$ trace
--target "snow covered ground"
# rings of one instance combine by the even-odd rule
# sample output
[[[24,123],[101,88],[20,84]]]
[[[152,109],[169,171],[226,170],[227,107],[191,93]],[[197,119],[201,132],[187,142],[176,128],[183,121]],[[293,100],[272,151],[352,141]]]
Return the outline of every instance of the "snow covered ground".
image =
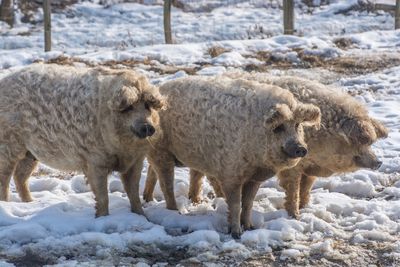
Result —
[[[12,29],[0,23],[0,76],[38,60],[50,60],[78,65],[89,64],[111,64],[115,67],[130,66],[148,75],[155,84],[189,74],[214,75],[231,69],[262,70],[277,75],[292,74],[342,86],[367,106],[371,115],[383,121],[390,130],[389,137],[375,144],[374,149],[384,163],[378,171],[363,170],[317,181],[313,191],[311,204],[302,210],[299,221],[289,218],[283,208],[284,194],[274,178],[265,182],[254,202],[253,217],[257,230],[245,232],[240,240],[233,240],[227,232],[226,212],[227,207],[223,199],[209,199],[212,189],[206,182],[203,191],[204,202],[194,207],[187,198],[188,186],[188,170],[183,168],[176,170],[175,190],[180,212],[166,210],[160,188],[156,188],[156,202],[144,204],[147,219],[130,212],[128,201],[117,174],[109,178],[110,200],[110,216],[94,219],[94,199],[81,174],[60,172],[41,165],[30,180],[30,186],[35,202],[21,203],[12,184],[11,203],[0,202],[0,266],[40,266],[44,264],[63,266],[103,266],[141,264],[175,265],[179,263],[185,266],[200,265],[254,265],[273,262],[297,265],[316,264],[330,266],[346,265],[359,266],[374,264],[398,266],[400,262],[400,71],[400,31],[391,30],[394,24],[392,15],[382,12],[372,13],[352,8],[358,1],[331,1],[330,5],[314,8],[311,12],[298,2],[296,10],[299,36],[281,36],[281,12],[276,1],[254,1],[234,1],[206,12],[200,11],[211,4],[218,6],[222,1],[187,1],[195,12],[185,12],[173,8],[173,26],[176,45],[163,45],[162,18],[162,7],[158,5],[116,4],[105,8],[96,4],[85,2],[72,6],[64,12],[53,15],[53,52],[43,53],[42,23],[34,25],[19,23]],[[222,47],[225,52],[214,57],[210,55],[209,48]],[[340,64],[342,59],[355,58],[353,65]],[[344,46],[337,43],[338,37],[350,42]],[[312,56],[320,60],[319,66],[307,59]],[[146,176],[145,168],[142,173],[142,185]]]

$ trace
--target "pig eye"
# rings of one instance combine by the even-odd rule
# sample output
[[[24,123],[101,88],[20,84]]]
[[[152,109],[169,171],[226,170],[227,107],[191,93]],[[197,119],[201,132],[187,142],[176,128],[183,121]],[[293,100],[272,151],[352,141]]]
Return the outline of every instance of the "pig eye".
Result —
[[[133,111],[134,108],[133,105],[130,105],[120,111],[120,113],[124,113],[123,114],[127,113],[131,111]]]
[[[150,110],[150,105],[147,103],[145,103],[145,109]]]
[[[285,131],[285,126],[282,124],[278,125],[275,129],[274,127],[273,132],[277,134],[277,133],[281,133]]]
[[[299,127],[299,123],[296,123],[295,126],[296,131]]]
[[[353,159],[353,161],[357,163],[360,162],[361,162],[361,157],[359,156],[354,156]]]

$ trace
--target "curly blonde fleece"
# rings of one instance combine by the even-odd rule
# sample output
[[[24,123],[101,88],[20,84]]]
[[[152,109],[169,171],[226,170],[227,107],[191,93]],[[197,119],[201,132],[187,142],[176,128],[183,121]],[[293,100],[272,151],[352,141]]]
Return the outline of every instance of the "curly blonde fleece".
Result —
[[[173,195],[173,170],[176,159],[191,168],[216,177],[221,183],[223,192],[228,192],[231,198],[227,200],[231,212],[230,219],[233,234],[237,234],[241,231],[239,221],[241,191],[256,190],[261,181],[271,176],[276,172],[289,167],[293,167],[299,160],[288,157],[282,150],[283,145],[289,140],[293,140],[304,145],[302,131],[294,131],[296,122],[308,121],[312,125],[319,124],[320,118],[320,110],[313,105],[305,105],[296,101],[291,93],[276,86],[261,84],[257,82],[240,79],[235,80],[224,78],[189,77],[165,83],[160,88],[160,92],[166,99],[168,108],[160,113],[160,123],[163,136],[154,143],[154,148],[148,153],[148,159],[157,174],[166,199],[168,208],[175,209],[176,205]],[[273,133],[273,128],[281,124],[286,125],[289,130],[287,134],[279,135]],[[244,220],[250,228],[250,216],[246,214]],[[254,197],[250,197],[243,202],[251,204]]]
[[[149,122],[157,128],[158,120],[158,109],[162,106],[163,100],[156,87],[152,86],[143,75],[127,70],[111,70],[104,68],[79,68],[54,65],[36,64],[2,78],[0,85],[0,199],[7,200],[10,178],[15,168],[14,179],[22,200],[30,202],[31,198],[27,184],[27,180],[38,160],[52,167],[65,170],[84,171],[96,197],[96,216],[108,214],[107,175],[114,170],[122,173],[124,185],[131,188],[126,189],[131,201],[133,211],[143,213],[135,183],[144,158],[149,146],[149,142],[135,137],[130,128],[133,122],[138,121]],[[130,113],[122,115],[119,109],[131,104],[137,109]],[[151,107],[151,111],[145,109],[145,103]]]
[[[262,83],[276,85],[288,90],[299,100],[305,103],[313,104],[321,108],[321,129],[305,128],[305,140],[308,145],[309,151],[306,157],[301,160],[294,168],[284,170],[278,174],[281,186],[286,190],[287,199],[284,206],[290,215],[297,216],[300,208],[305,206],[309,202],[311,189],[317,176],[322,177],[328,177],[336,173],[343,173],[358,170],[361,166],[354,160],[358,157],[365,166],[371,166],[377,162],[376,157],[370,147],[377,139],[387,137],[388,131],[384,125],[375,119],[370,117],[365,107],[340,89],[302,78],[289,76],[277,77],[262,73],[250,73],[238,71],[223,73],[222,78],[227,77],[235,79],[245,79]],[[202,176],[197,171],[195,175],[191,175],[190,196],[192,200],[198,200],[199,196]],[[151,200],[152,192],[150,188],[154,187],[156,179],[147,179],[146,184],[146,198]],[[218,183],[213,183],[213,187],[218,187]],[[221,188],[216,188],[216,192],[221,192]]]
[[[365,165],[364,167],[371,166],[378,161],[369,146],[378,139],[387,137],[388,131],[383,124],[369,116],[365,107],[339,88],[324,85],[318,82],[296,77],[288,76],[276,77],[263,73],[248,73],[235,71],[223,74],[222,77],[228,77],[236,79],[245,79],[278,86],[288,90],[301,102],[319,106],[321,111],[321,129],[311,128],[305,129],[305,140],[308,145],[309,153],[298,165],[291,169],[285,170],[278,174],[281,186],[285,188],[287,196],[285,206],[290,215],[297,216],[299,207],[303,207],[310,201],[310,191],[315,180],[315,176],[328,177],[336,173],[355,171],[361,167],[355,160],[358,156]],[[193,192],[200,191],[194,187]]]
[[[250,73],[238,71],[232,71],[224,74],[221,76],[239,79],[246,79],[262,83],[276,85],[288,90],[301,102],[313,104],[321,108],[321,126],[325,131],[334,136],[340,134],[357,144],[357,138],[349,138],[349,133],[343,130],[343,125],[347,120],[367,121],[374,128],[376,133],[371,133],[368,139],[368,143],[371,144],[379,138],[385,138],[387,135],[387,129],[379,122],[368,116],[368,112],[364,106],[352,97],[346,93],[340,88],[324,85],[318,82],[292,76],[282,76],[278,77],[263,73]],[[310,128],[307,132],[311,132]]]

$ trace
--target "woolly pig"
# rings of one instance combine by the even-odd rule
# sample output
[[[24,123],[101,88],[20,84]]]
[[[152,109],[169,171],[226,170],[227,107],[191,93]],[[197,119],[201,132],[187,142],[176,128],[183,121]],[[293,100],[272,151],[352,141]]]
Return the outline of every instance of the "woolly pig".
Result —
[[[388,134],[387,129],[379,122],[369,116],[367,110],[353,98],[339,89],[326,86],[317,82],[295,77],[274,77],[264,74],[247,74],[234,72],[225,75],[234,78],[243,78],[263,83],[276,85],[291,91],[296,98],[304,103],[316,104],[321,110],[321,130],[310,128],[305,129],[305,140],[308,145],[308,154],[293,168],[282,171],[278,174],[280,185],[286,190],[286,197],[285,208],[291,216],[298,217],[299,209],[307,205],[310,199],[310,192],[316,177],[328,177],[334,174],[356,171],[361,168],[378,169],[381,164],[372,150],[370,145],[380,138],[386,138]],[[202,174],[192,170],[189,195],[193,201],[199,201]],[[217,196],[222,197],[223,195],[217,183],[211,182],[216,192]]]
[[[83,171],[94,193],[96,201],[96,216],[108,215],[107,175],[112,171],[117,171],[123,174],[121,178],[130,201],[132,212],[143,214],[139,197],[138,185],[144,157],[149,147],[149,139],[157,131],[159,119],[157,110],[162,107],[162,99],[157,89],[150,85],[142,75],[127,70],[115,71],[100,68],[91,69],[36,64],[5,77],[0,82],[0,200],[8,200],[10,178],[13,174],[18,193],[23,201],[32,201],[27,182],[28,178],[39,161],[51,167],[63,170]]]
[[[151,165],[149,175],[158,176],[168,209],[177,209],[173,191],[174,167],[177,161],[195,170],[217,178],[225,195],[229,210],[229,223],[232,236],[237,237],[241,234],[240,217],[245,229],[251,228],[250,213],[255,195],[261,182],[281,170],[295,166],[307,152],[306,145],[303,139],[303,125],[318,125],[320,120],[320,110],[313,105],[307,105],[297,102],[291,93],[276,86],[264,85],[254,82],[224,78],[189,77],[165,83],[160,88],[160,93],[167,98],[167,109],[160,112],[161,137],[152,143],[152,148],[148,154],[148,160]]]

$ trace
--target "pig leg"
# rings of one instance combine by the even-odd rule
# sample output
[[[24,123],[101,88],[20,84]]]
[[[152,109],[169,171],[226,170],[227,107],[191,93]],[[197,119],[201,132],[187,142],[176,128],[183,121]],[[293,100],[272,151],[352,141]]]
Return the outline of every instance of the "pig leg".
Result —
[[[168,153],[162,153],[161,151],[157,151],[148,155],[148,159],[158,178],[162,192],[163,192],[166,203],[167,209],[173,210],[177,210],[177,206],[174,194],[174,177],[175,157]]]
[[[9,185],[11,177],[17,162],[16,160],[12,160],[0,159],[0,201],[9,201]]]
[[[29,188],[28,183],[28,179],[37,165],[38,164],[38,160],[28,151],[23,159],[20,160],[17,165],[14,172],[13,176],[17,191],[18,191],[20,197],[23,202],[28,202],[32,201],[32,199]]]
[[[283,187],[286,193],[285,208],[289,215],[297,219],[299,215],[299,198],[300,188],[301,174],[300,174],[293,170],[289,169],[281,172],[278,174],[279,182],[280,186]]]
[[[245,229],[243,230],[253,230],[254,228],[253,223],[252,225],[251,215],[253,204],[254,199],[256,195],[261,183],[260,182],[252,181],[250,180],[243,185],[242,194],[242,204],[241,223]]]
[[[201,193],[203,173],[200,172],[193,169],[190,169],[190,185],[189,192],[188,196],[192,203],[200,203],[201,201],[201,197],[200,195]]]
[[[89,166],[87,171],[85,173],[90,186],[94,194],[96,203],[95,206],[96,210],[95,217],[105,216],[109,214],[108,202],[108,198],[107,179],[109,172],[108,170],[97,166]]]
[[[226,201],[228,206],[229,212],[228,220],[231,234],[234,239],[239,239],[241,234],[240,218],[241,206],[241,198],[242,184],[239,184],[230,182],[223,184],[223,190],[226,197]],[[228,181],[231,179],[227,179],[224,181]]]
[[[121,179],[130,202],[132,212],[142,215],[144,215],[144,212],[142,208],[140,199],[139,194],[139,184],[141,176],[141,172],[143,165],[143,160],[140,160],[135,162],[129,170],[121,175]]]
[[[216,195],[216,197],[220,197],[223,198],[224,196],[223,192],[219,183],[216,177],[211,176],[207,176],[208,179],[213,188],[214,191]]]
[[[21,147],[19,148],[14,145],[14,143],[12,147],[3,140],[0,140],[0,197],[0,201],[9,201],[9,185],[11,177],[18,162],[23,156],[27,151]],[[7,136],[8,139],[13,141],[16,145],[18,142],[14,136]]]
[[[153,195],[154,191],[157,181],[157,177],[155,172],[152,166],[150,165],[149,165],[147,173],[146,181],[145,186],[143,193],[143,199],[147,202],[153,201],[154,199]]]
[[[302,175],[300,186],[300,201],[299,208],[301,209],[303,208],[309,203],[310,199],[310,192],[314,183],[317,177],[313,176]]]

